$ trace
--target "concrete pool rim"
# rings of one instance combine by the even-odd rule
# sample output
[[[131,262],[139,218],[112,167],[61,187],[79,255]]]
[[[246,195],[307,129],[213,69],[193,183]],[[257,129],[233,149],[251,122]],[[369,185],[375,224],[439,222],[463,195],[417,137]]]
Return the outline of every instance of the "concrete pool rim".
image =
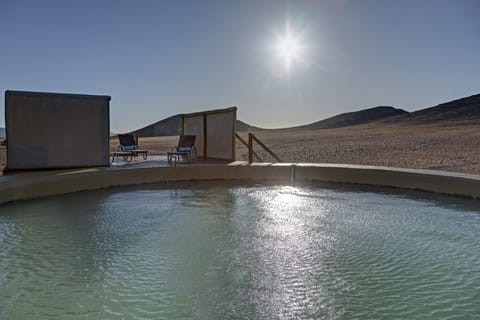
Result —
[[[193,165],[173,167],[167,166],[137,167],[116,167],[30,172],[0,177],[0,205],[9,202],[104,188],[166,182],[199,181],[225,180],[230,181],[248,181],[290,183],[297,183],[328,182],[354,184],[426,191],[434,193],[480,199],[480,176],[476,175],[438,171],[357,165],[335,164],[289,163],[256,163],[234,162],[229,164],[205,165]]]

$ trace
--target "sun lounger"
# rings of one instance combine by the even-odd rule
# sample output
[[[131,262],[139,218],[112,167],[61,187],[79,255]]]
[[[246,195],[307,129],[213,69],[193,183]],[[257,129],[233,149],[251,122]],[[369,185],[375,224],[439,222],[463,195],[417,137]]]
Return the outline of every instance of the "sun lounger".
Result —
[[[197,150],[195,146],[196,135],[183,135],[179,137],[179,141],[177,146],[173,147],[171,151],[167,153],[167,159],[170,164],[176,165],[180,159],[187,159],[187,161],[192,163],[196,161],[197,157]]]
[[[124,156],[130,154],[132,158],[141,155],[145,161],[147,159],[148,151],[138,146],[134,136],[131,134],[118,134],[119,141],[119,145],[117,153],[116,151],[117,156]],[[112,162],[115,157],[115,155],[113,155],[113,157]]]

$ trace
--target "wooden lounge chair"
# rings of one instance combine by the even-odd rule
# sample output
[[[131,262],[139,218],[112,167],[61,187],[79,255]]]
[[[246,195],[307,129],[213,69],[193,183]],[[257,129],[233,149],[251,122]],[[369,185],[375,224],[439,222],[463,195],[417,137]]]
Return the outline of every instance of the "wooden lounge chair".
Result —
[[[141,155],[145,161],[147,159],[148,151],[143,149],[137,145],[135,138],[132,134],[118,134],[119,141],[118,154],[119,155],[125,156],[127,154],[131,155],[131,158]]]
[[[195,146],[196,135],[181,135],[177,146],[173,147],[171,151],[167,153],[167,158],[169,163],[172,164],[172,163],[176,165],[179,162],[180,158],[185,159],[189,162],[195,162],[197,158],[197,150]]]

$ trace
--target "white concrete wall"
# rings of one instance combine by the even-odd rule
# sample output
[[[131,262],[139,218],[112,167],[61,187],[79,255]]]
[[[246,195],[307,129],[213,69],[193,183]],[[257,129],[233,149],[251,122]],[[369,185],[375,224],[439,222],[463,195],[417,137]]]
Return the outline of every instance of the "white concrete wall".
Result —
[[[196,143],[197,153],[199,157],[228,160],[234,161],[236,149],[235,147],[236,139],[235,135],[236,117],[237,107],[206,111],[192,114],[182,115],[183,121],[183,134],[188,135],[196,135]]]
[[[183,134],[186,135],[196,135],[195,145],[197,150],[197,155],[200,157],[204,157],[204,123],[203,116],[199,115],[201,116],[184,117]]]
[[[90,169],[27,173],[0,177],[0,204],[21,199],[29,199],[86,190],[91,190],[109,187],[173,181],[232,180],[246,180],[262,182],[292,183],[313,182],[336,182],[390,187],[420,190],[444,194],[461,196],[480,199],[480,176],[424,170],[414,170],[390,168],[346,165],[304,164],[249,164],[238,162],[230,165],[195,165],[171,167],[128,168],[96,168]]]
[[[207,114],[207,154],[209,158],[225,159],[230,160],[235,160],[235,150],[234,146],[235,136],[234,132],[235,128],[236,112],[223,112],[225,113],[211,114]]]
[[[42,169],[109,166],[109,96],[98,96],[7,91],[5,97],[6,130],[8,143],[7,148],[7,170]]]

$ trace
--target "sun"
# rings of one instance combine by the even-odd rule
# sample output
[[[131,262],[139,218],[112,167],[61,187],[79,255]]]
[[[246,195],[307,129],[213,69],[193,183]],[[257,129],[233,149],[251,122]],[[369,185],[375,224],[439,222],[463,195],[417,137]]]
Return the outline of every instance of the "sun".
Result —
[[[290,71],[292,64],[296,61],[300,60],[301,56],[302,46],[299,36],[294,34],[288,26],[286,32],[282,36],[278,36],[274,48],[278,61],[282,65],[284,66],[287,71]]]
[[[284,38],[280,39],[279,40],[276,46],[276,49],[279,55],[287,68],[290,68],[292,61],[298,58],[299,49],[300,47],[298,41],[290,35],[286,35]]]

